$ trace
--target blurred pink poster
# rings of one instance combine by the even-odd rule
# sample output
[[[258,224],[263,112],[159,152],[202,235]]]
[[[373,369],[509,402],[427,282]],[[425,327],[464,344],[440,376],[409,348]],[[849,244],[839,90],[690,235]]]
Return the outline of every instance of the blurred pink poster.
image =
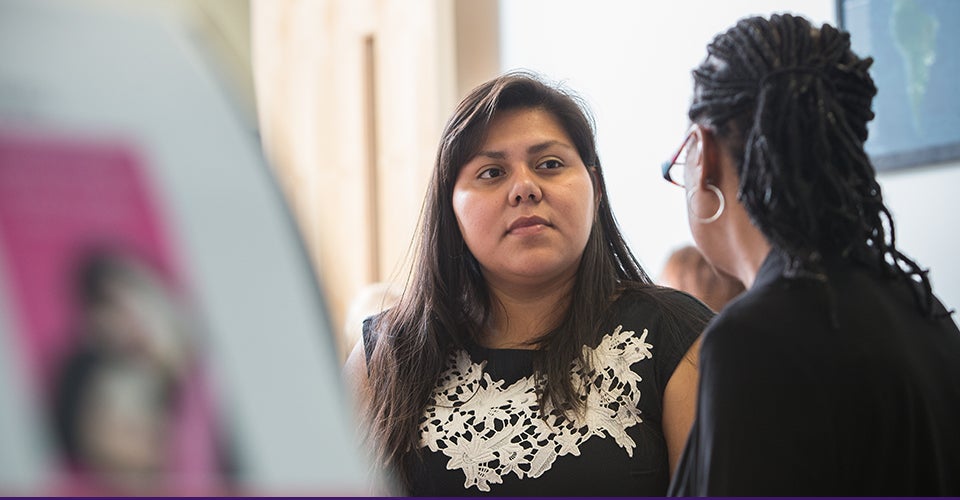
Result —
[[[29,384],[49,417],[49,430],[62,458],[64,481],[52,487],[68,494],[175,494],[215,492],[220,470],[211,400],[201,357],[202,347],[189,302],[189,295],[154,183],[136,149],[121,141],[87,140],[0,130],[0,257],[20,348]]]

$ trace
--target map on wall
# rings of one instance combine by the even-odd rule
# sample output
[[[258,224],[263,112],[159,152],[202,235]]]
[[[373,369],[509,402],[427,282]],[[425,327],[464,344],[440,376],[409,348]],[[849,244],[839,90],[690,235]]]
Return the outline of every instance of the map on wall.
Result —
[[[884,170],[937,164],[960,158],[960,99],[956,92],[956,83],[960,77],[960,32],[956,28],[960,23],[960,2],[953,0],[838,0],[838,17],[843,28],[850,32],[853,49],[860,57],[874,57],[871,73],[879,90],[874,102],[875,119],[870,123],[866,149],[877,169]]]

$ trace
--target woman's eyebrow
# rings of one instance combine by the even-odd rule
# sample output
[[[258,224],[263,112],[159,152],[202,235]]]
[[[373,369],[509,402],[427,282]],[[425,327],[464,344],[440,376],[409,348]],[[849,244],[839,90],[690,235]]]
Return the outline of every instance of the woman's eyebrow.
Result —
[[[562,147],[567,149],[574,150],[574,147],[564,142],[557,140],[549,140],[528,147],[527,152],[528,155],[538,154],[551,147],[556,146]],[[507,156],[504,151],[487,150],[478,152],[476,156],[499,160],[504,160]]]
[[[477,153],[476,157],[484,157],[496,160],[506,160],[506,153],[502,151],[481,151]]]
[[[527,149],[527,154],[529,155],[538,154],[551,147],[556,146],[562,147],[568,149],[574,150],[574,147],[564,142],[557,140],[550,140],[532,146]]]

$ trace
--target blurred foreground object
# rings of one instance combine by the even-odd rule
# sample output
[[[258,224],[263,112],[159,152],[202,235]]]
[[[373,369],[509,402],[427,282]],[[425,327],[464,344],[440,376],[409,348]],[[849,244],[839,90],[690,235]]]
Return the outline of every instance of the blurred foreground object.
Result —
[[[122,9],[100,1],[1,0],[0,9],[0,494],[357,494],[365,491],[367,468],[358,453],[340,381],[337,355],[324,304],[294,225],[252,133],[203,55],[208,54],[176,16]]]
[[[213,493],[222,491],[229,473],[222,436],[218,435],[217,416],[209,389],[206,360],[199,351],[199,326],[188,313],[190,301],[171,241],[137,154],[120,143],[67,138],[50,134],[0,132],[0,237],[14,336],[12,348],[21,353],[26,386],[53,432],[56,479],[47,482],[51,494],[86,494]]]

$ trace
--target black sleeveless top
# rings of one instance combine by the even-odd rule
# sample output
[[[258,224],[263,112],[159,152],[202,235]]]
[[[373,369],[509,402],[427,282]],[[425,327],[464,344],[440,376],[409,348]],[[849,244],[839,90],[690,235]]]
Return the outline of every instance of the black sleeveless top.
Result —
[[[670,480],[666,444],[661,425],[663,391],[678,363],[701,332],[693,317],[708,318],[712,313],[695,299],[679,292],[669,292],[665,298],[689,313],[667,328],[659,305],[643,293],[628,293],[613,304],[598,344],[584,348],[593,365],[589,373],[576,363],[570,368],[575,387],[586,386],[585,411],[575,419],[554,410],[543,416],[538,403],[532,364],[534,351],[518,349],[490,349],[474,345],[451,354],[420,424],[420,459],[414,459],[410,495],[429,496],[489,495],[506,496],[642,496],[665,495]],[[368,319],[362,332],[369,354],[375,342]]]

